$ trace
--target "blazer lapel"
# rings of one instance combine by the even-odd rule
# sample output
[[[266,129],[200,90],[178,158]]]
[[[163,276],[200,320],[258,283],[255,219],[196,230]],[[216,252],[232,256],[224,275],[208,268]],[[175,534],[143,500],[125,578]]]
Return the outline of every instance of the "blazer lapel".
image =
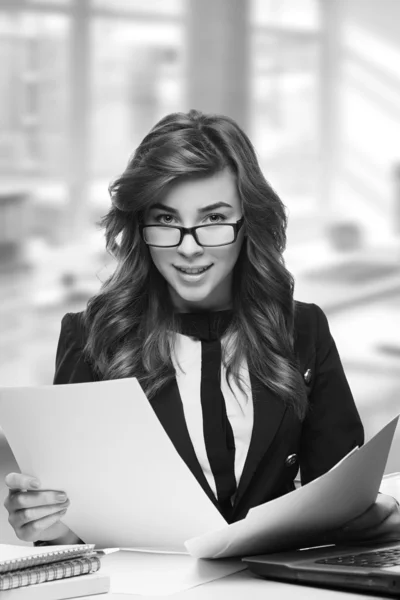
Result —
[[[233,507],[233,512],[242,499],[255,473],[260,462],[268,450],[281,424],[287,410],[284,402],[280,398],[267,388],[250,372],[250,377],[254,407],[254,420],[252,436],[246,460],[239,484]],[[306,331],[301,330],[297,320],[295,329],[296,333],[295,338],[294,348],[298,363],[298,369],[302,377],[307,363],[307,358],[314,348],[307,349],[307,343],[309,336]]]
[[[254,419],[252,435],[247,456],[237,491],[233,507],[234,510],[245,493],[260,462],[269,448],[279,428],[286,411],[286,407],[281,399],[275,395],[250,373],[250,377],[254,407]]]
[[[183,408],[178,386],[175,377],[168,385],[164,387],[161,394],[157,394],[150,401],[154,411],[178,453],[191,471],[209,498],[222,514],[221,509],[213,492],[208,483],[194,450],[186,424]]]

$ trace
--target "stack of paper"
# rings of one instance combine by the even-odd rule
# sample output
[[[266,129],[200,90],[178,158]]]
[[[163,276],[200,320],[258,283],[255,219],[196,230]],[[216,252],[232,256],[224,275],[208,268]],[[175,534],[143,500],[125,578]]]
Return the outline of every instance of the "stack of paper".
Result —
[[[353,452],[329,472],[306,486],[273,501],[252,509],[243,521],[228,525],[176,451],[135,378],[102,382],[32,388],[0,388],[0,423],[22,472],[39,477],[43,488],[66,491],[72,503],[63,521],[81,538],[100,547],[132,548],[190,554],[198,558],[232,557],[279,550],[288,547],[299,547],[309,536],[338,527],[366,510],[376,500],[398,418],[394,419],[363,447]]]
[[[156,416],[138,381],[133,378],[101,382],[39,387],[0,388],[0,424],[22,472],[38,477],[43,489],[65,490],[71,502],[63,521],[82,539],[101,547],[135,547],[149,549],[164,549],[187,553],[184,541],[227,523],[207,496],[177,452]]]
[[[397,416],[363,447],[352,452],[327,473],[303,487],[277,499],[251,509],[245,519],[217,531],[213,531],[187,541],[185,545],[193,556],[214,558],[251,555],[272,552],[304,546],[307,541],[320,534],[337,528],[364,512],[376,499],[399,416]]]

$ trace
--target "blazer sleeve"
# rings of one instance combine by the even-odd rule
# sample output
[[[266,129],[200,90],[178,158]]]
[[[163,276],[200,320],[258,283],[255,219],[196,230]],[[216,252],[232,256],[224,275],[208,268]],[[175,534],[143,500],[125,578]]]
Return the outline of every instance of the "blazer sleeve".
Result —
[[[83,350],[85,342],[84,330],[82,320],[82,313],[67,313],[63,318],[61,324],[61,329],[56,354],[56,365],[53,385],[62,384],[92,382],[98,380],[91,366],[83,357]]]
[[[96,380],[93,372],[89,365],[83,358],[82,352],[85,342],[81,317],[81,313],[67,313],[63,318],[61,324],[61,329],[56,354],[56,367],[53,384],[64,384],[90,382]],[[59,542],[55,540],[46,541],[38,540],[33,543],[34,547],[57,545]],[[77,544],[84,544],[85,542],[79,539]]]
[[[364,442],[364,429],[348,383],[343,368],[336,345],[330,331],[327,318],[322,310],[314,304],[316,316],[316,332],[315,380],[309,398],[310,408],[303,424],[300,446],[300,468],[302,485],[306,484],[329,470],[357,445],[362,446]]]

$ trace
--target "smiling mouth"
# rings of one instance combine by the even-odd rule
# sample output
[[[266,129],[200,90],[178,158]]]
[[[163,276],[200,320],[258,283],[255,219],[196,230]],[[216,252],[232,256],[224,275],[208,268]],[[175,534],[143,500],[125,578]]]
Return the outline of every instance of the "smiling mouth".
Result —
[[[206,267],[196,268],[183,268],[175,266],[176,269],[181,272],[185,274],[194,275],[198,275],[210,269],[213,265],[210,265]]]

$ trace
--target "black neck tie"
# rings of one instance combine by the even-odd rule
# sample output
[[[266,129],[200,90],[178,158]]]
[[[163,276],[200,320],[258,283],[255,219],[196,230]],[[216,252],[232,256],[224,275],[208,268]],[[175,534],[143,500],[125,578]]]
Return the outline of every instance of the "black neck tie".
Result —
[[[217,497],[223,511],[229,511],[232,507],[230,499],[236,490],[236,481],[234,471],[235,448],[233,431],[227,416],[225,401],[220,387],[221,347],[219,340],[207,342],[202,341],[202,365],[201,388],[201,400],[203,416],[203,428],[207,454],[214,477],[217,491]]]
[[[207,455],[216,485],[218,502],[227,520],[232,509],[231,498],[236,490],[236,480],[234,470],[235,452],[234,435],[227,415],[225,402],[221,389],[221,346],[220,339],[229,324],[232,317],[232,311],[228,310],[214,313],[180,313],[180,332],[186,335],[191,335],[200,339],[202,346],[201,387],[201,401],[203,417],[203,428]]]

